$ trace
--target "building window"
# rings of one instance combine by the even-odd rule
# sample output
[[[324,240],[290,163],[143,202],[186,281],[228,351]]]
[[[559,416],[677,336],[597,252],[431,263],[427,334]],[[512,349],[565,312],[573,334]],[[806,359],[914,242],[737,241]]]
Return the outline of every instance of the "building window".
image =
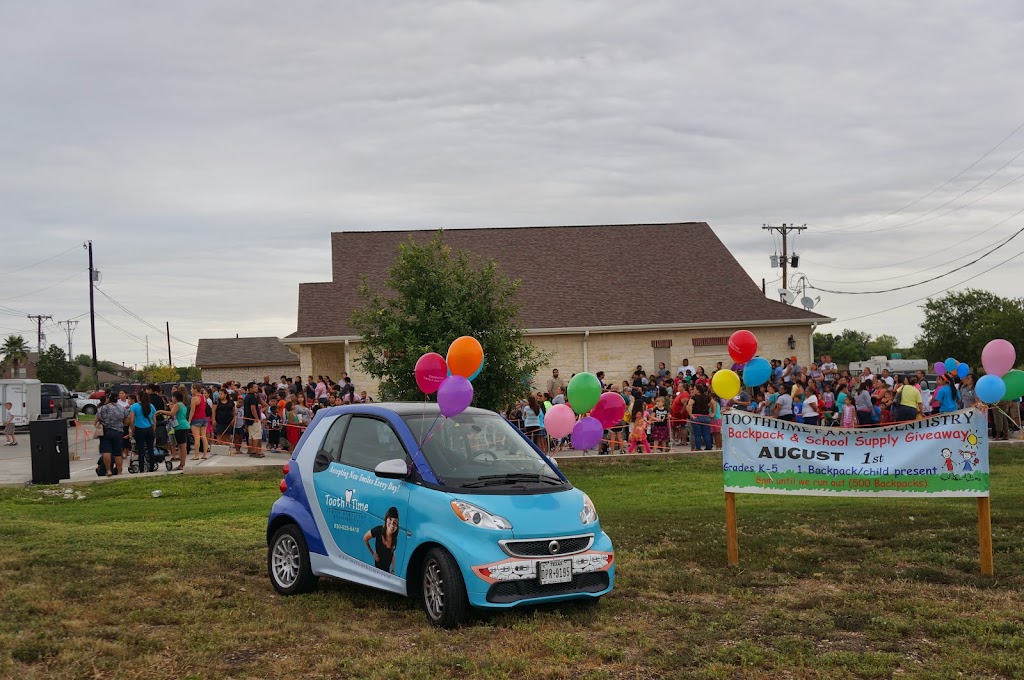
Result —
[[[17,377],[20,378],[26,378],[27,376],[27,368],[23,367],[21,367],[17,369]]]

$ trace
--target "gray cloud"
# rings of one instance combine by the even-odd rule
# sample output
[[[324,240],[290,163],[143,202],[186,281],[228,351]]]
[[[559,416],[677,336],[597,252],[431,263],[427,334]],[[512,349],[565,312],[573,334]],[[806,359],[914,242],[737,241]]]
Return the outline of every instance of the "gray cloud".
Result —
[[[946,249],[1024,207],[1024,180],[953,214],[887,233],[862,233],[924,215],[986,176],[1024,148],[1024,130],[963,177],[904,213],[883,217],[941,184],[1021,124],[1024,8],[1013,2],[848,3],[603,2],[264,3],[8,3],[0,7],[0,89],[0,201],[3,223],[0,275],[92,238],[107,292],[158,327],[167,319],[179,338],[292,332],[298,282],[328,279],[330,230],[708,220],[756,280],[779,276],[767,264],[775,246],[759,225],[793,220],[813,227],[795,241],[806,275],[859,291],[919,281],[928,275],[872,282],[942,263],[1016,231],[1023,220],[1011,221],[947,253]],[[28,296],[85,266],[84,253],[75,251],[29,271],[0,277],[0,306],[67,319],[87,310],[85,276]],[[985,275],[986,265],[1024,249],[1022,240],[959,274],[909,291],[875,296],[824,295],[819,310],[843,320],[883,309],[935,292],[973,273],[972,284],[1015,296],[1024,268],[1019,259]],[[912,341],[922,314],[915,306],[850,322],[852,327]],[[100,355],[133,364],[145,358],[141,343],[100,323]],[[134,335],[157,334],[99,298],[100,314]],[[1024,172],[1018,160],[949,208],[968,202]],[[29,327],[28,320],[0,309],[0,332]],[[654,243],[627,256],[608,253],[626,267],[658,251]],[[664,266],[685,275],[688,253],[678,253]],[[75,336],[77,352],[88,339],[81,325]],[[904,264],[902,260],[938,251],[935,256]],[[827,232],[867,222],[860,230]]]

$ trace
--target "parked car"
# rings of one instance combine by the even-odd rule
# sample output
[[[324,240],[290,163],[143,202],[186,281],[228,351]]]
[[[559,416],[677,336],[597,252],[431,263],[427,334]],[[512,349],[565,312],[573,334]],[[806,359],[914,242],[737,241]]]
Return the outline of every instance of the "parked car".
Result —
[[[79,412],[94,416],[100,404],[100,398],[93,398],[89,393],[79,392],[75,392],[74,394]]]
[[[470,607],[497,609],[546,602],[572,600],[595,602],[612,590],[615,570],[612,541],[602,530],[595,507],[523,434],[494,412],[472,408],[453,418],[440,418],[437,404],[387,403],[321,408],[286,465],[280,487],[283,494],[270,511],[267,528],[269,576],[274,588],[284,596],[311,591],[323,575],[422,599],[429,623],[448,628],[464,623]]]
[[[41,400],[40,419],[63,419],[71,421],[76,420],[78,413],[78,408],[75,397],[63,384],[55,383],[41,383],[40,390]]]

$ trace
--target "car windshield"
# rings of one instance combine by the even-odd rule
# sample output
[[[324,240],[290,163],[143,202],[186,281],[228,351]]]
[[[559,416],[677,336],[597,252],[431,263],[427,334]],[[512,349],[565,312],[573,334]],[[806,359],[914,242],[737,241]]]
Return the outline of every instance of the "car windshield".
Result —
[[[543,490],[560,490],[566,484],[551,467],[521,436],[505,419],[495,414],[464,413],[452,418],[437,418],[435,414],[407,415],[404,419],[416,440],[420,442],[423,454],[441,484],[449,488],[508,491],[512,488],[526,489],[532,492]]]

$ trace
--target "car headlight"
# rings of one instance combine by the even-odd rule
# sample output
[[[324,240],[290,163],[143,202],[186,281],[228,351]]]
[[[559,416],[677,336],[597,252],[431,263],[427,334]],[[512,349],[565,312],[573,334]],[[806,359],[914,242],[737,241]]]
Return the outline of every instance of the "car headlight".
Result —
[[[511,523],[506,519],[498,515],[490,513],[479,507],[464,501],[458,500],[452,500],[451,506],[456,515],[466,523],[483,528],[501,530],[508,530],[512,529]]]
[[[584,492],[583,497],[583,508],[580,513],[581,522],[585,525],[598,521],[598,514],[592,501],[588,495]]]

